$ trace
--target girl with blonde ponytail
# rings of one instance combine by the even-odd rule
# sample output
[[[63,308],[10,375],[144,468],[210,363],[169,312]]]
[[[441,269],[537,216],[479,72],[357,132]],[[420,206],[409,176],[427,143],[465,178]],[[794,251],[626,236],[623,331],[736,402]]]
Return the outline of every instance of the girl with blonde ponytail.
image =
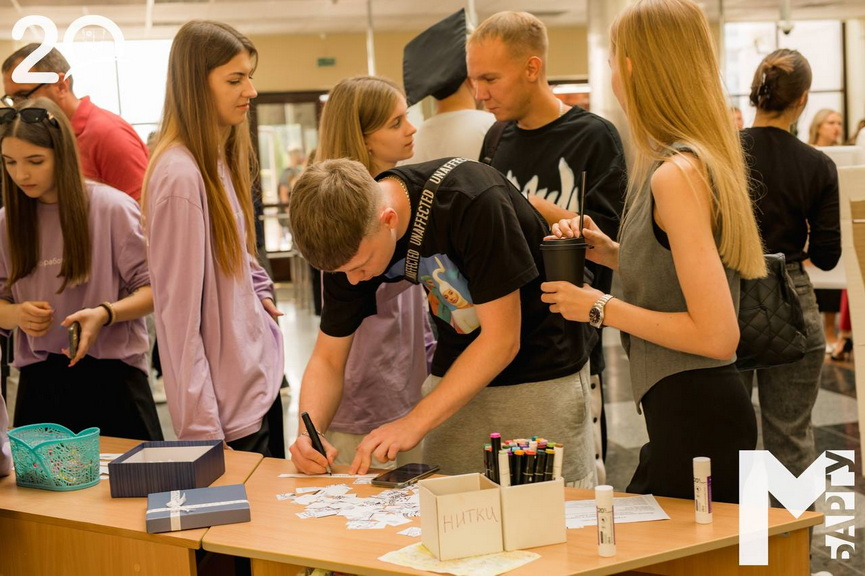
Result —
[[[737,317],[740,279],[765,276],[764,257],[747,186],[743,154],[737,133],[731,121],[708,24],[699,7],[689,0],[641,0],[620,13],[611,28],[612,89],[627,115],[634,150],[625,214],[617,243],[607,236],[587,216],[582,231],[578,219],[561,221],[552,228],[557,236],[583,235],[595,249],[587,251],[587,258],[618,271],[624,288],[621,299],[561,282],[545,282],[543,300],[571,320],[619,328],[629,356],[633,398],[645,414],[649,441],[641,450],[639,465],[626,491],[684,498],[693,498],[692,458],[699,456],[711,457],[714,500],[738,502],[738,451],[756,447],[756,424],[753,409],[734,365],[739,336]]]

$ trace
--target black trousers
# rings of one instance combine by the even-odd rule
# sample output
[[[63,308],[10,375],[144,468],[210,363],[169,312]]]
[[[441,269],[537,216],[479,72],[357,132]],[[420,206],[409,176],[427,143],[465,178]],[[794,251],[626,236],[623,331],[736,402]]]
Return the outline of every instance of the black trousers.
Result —
[[[738,451],[755,449],[757,438],[756,418],[750,399],[735,367],[731,366],[683,372],[664,378],[652,387],[641,400],[650,441],[641,448],[638,466],[626,492],[693,499],[693,457],[702,456],[711,458],[713,501],[738,503]]]
[[[60,354],[50,354],[46,360],[21,368],[14,418],[14,426],[41,423],[54,423],[62,425],[77,433],[86,428],[94,426],[100,428],[101,435],[142,440],[162,440],[163,436],[147,377],[142,371],[119,360],[86,357],[73,367],[68,367],[69,359]]]
[[[263,419],[261,428],[257,432],[244,437],[226,443],[233,449],[259,453],[266,457],[285,458],[285,446],[283,418],[284,417],[280,394],[278,393],[274,402]]]

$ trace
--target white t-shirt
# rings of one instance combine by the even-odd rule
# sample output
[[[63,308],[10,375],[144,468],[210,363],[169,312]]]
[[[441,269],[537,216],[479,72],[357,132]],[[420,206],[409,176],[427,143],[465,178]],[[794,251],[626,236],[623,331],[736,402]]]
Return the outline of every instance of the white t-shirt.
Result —
[[[413,164],[446,157],[462,157],[479,160],[484,137],[490,127],[495,121],[494,115],[488,112],[477,110],[460,110],[435,115],[428,119],[419,127],[415,137],[414,156],[406,162]]]

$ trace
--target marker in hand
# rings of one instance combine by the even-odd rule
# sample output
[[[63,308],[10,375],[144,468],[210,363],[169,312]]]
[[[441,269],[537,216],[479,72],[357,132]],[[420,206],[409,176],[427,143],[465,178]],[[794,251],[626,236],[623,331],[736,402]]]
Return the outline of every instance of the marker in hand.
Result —
[[[303,412],[301,416],[314,449],[327,458],[326,452],[322,444],[319,436],[307,412]],[[333,475],[330,464],[326,464],[326,469],[329,475]]]

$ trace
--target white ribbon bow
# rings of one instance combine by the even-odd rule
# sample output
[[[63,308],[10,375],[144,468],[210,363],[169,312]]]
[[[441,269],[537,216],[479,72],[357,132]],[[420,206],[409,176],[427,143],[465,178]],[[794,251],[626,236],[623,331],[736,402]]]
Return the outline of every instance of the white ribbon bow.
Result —
[[[184,506],[186,499],[185,493],[178,491],[170,491],[170,500],[166,503],[164,508],[159,508],[151,510],[147,510],[146,514],[149,515],[167,511],[169,512],[170,528],[171,531],[177,531],[182,529],[180,518],[181,518],[181,512],[189,512],[196,509],[239,504],[248,504],[248,500],[237,500],[218,502],[211,502]]]

